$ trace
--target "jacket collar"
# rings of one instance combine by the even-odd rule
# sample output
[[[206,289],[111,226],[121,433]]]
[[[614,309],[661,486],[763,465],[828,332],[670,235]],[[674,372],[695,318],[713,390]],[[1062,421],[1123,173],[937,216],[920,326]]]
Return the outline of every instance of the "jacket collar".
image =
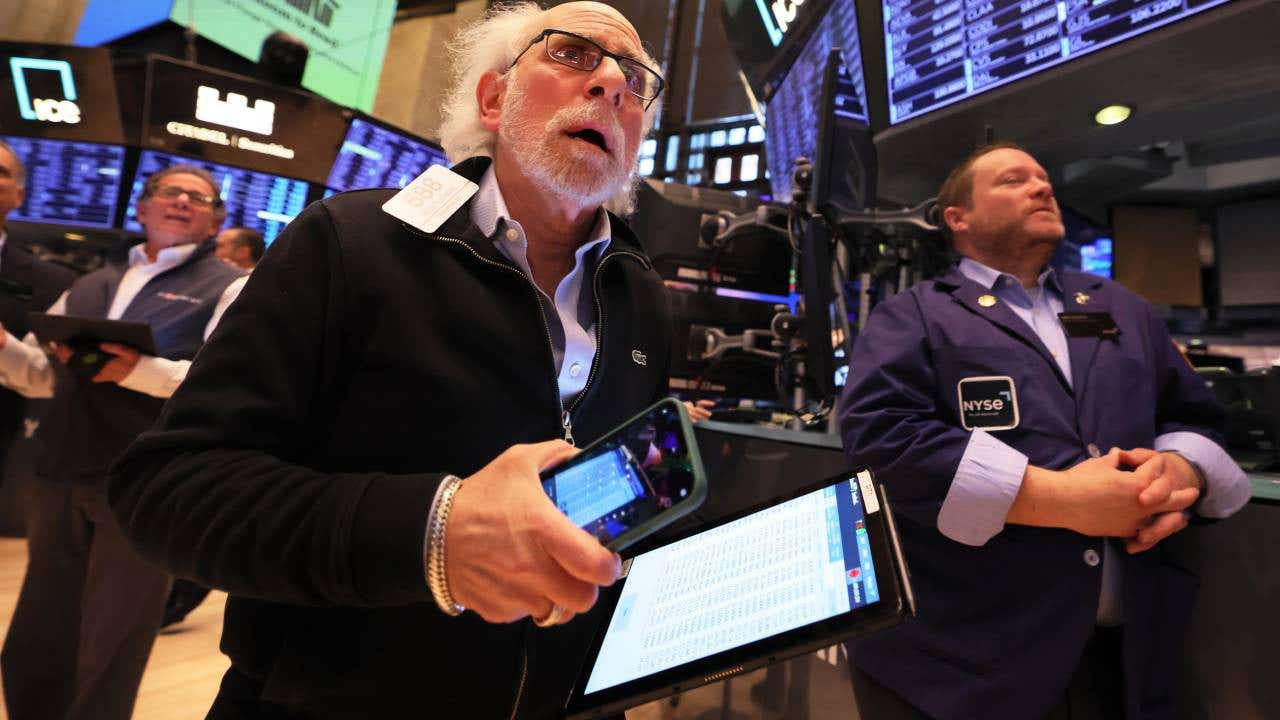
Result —
[[[502,264],[511,264],[472,220],[469,201],[446,220],[436,232],[429,235],[461,241],[482,258]],[[629,252],[644,257],[644,250],[639,240],[623,220],[610,212],[609,216],[612,238],[601,259],[620,252]],[[491,157],[477,156],[462,161],[452,167],[453,172],[478,184],[492,163]]]
[[[1000,327],[1037,351],[1066,387],[1083,388],[1101,339],[1089,337],[1078,338],[1067,336],[1072,372],[1072,383],[1068,383],[1051,354],[1031,328],[1002,302],[984,304],[980,299],[991,294],[988,289],[964,276],[957,267],[953,267],[949,272],[935,281],[936,288],[949,294],[973,313]],[[1111,293],[1101,278],[1087,274],[1065,271],[1056,274],[1063,291],[1064,312],[1107,312],[1111,306]]]
[[[948,273],[935,281],[938,289],[950,294],[954,300],[964,306],[975,315],[991,322],[1037,351],[1056,374],[1062,384],[1067,387],[1071,386],[1061,371],[1049,350],[1029,326],[1010,309],[1006,303],[998,301],[992,303],[989,299],[994,297],[989,289],[965,276],[958,268],[953,266]]]

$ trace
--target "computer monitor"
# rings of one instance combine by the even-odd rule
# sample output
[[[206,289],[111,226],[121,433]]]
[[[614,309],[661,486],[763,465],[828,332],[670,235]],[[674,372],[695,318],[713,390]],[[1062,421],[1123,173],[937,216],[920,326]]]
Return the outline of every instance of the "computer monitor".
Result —
[[[1100,237],[1091,242],[1081,245],[1080,249],[1081,259],[1081,271],[1107,278],[1113,278],[1113,240],[1109,237]]]
[[[449,165],[444,151],[436,144],[363,117],[357,117],[352,119],[343,143],[325,184],[327,188],[340,192],[354,189],[395,187],[401,189],[432,165]]]
[[[785,202],[791,198],[794,161],[799,155],[813,160],[818,151],[824,75],[831,48],[840,48],[843,53],[846,74],[834,110],[844,119],[867,123],[868,117],[856,13],[853,0],[833,0],[825,16],[806,41],[793,64],[782,73],[765,108],[766,147],[771,189],[774,201]],[[868,197],[849,209],[859,209],[871,203]]]
[[[112,228],[115,222],[125,150],[122,146],[60,140],[4,136],[4,140],[12,147],[27,169],[25,201],[8,216],[14,220],[106,229]]]
[[[840,49],[834,48],[829,51],[825,66],[819,110],[818,144],[814,159],[812,204],[816,212],[809,218],[801,243],[800,281],[805,303],[806,377],[817,401],[833,398],[836,391],[836,370],[831,307],[836,298],[832,258],[833,229],[837,224],[841,210],[860,210],[874,205],[876,164],[870,129],[864,119],[840,110],[851,89],[848,65]]]
[[[1113,237],[1109,229],[1092,221],[1083,215],[1063,206],[1062,217],[1065,232],[1063,240],[1050,263],[1056,269],[1084,272],[1107,278],[1113,278]]]
[[[129,205],[126,213],[125,230],[142,233],[143,229],[136,219],[136,203],[141,195],[145,181],[152,173],[176,164],[190,164],[205,168],[213,175],[218,185],[217,189],[226,206],[227,214],[224,227],[245,226],[262,232],[268,245],[305,206],[309,188],[305,181],[148,150],[140,154],[137,170],[133,178]]]
[[[1125,0],[1105,3],[1094,0],[1055,0],[919,2],[915,0],[882,0],[890,124],[899,123],[1044,70],[1230,1],[1226,0]]]

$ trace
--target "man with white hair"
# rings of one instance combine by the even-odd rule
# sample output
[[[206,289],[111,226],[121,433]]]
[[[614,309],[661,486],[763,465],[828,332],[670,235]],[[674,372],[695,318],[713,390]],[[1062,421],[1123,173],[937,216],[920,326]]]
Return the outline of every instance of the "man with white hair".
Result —
[[[153,429],[112,468],[111,501],[127,531],[144,553],[184,576],[229,591],[222,648],[232,658],[211,718],[356,718],[409,716],[528,717],[559,713],[581,659],[591,622],[568,622],[594,605],[598,589],[618,579],[620,559],[558,512],[542,490],[537,474],[661,397],[666,389],[671,323],[665,289],[626,223],[602,208],[628,205],[639,146],[656,113],[663,82],[632,26],[619,12],[599,3],[573,2],[543,11],[530,3],[496,8],[453,45],[459,68],[441,136],[454,170],[433,169],[403,191],[367,190],[341,194],[310,206],[276,239]]]

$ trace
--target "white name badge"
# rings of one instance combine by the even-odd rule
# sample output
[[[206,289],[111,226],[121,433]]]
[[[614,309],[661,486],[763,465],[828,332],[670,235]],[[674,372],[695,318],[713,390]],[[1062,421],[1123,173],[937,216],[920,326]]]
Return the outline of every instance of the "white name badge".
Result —
[[[857,477],[865,508],[867,514],[872,514],[880,511],[880,507],[878,497],[872,482],[872,478],[869,472],[864,470],[858,473]]]
[[[432,165],[381,207],[384,211],[423,232],[433,233],[478,191],[478,185],[441,165]]]

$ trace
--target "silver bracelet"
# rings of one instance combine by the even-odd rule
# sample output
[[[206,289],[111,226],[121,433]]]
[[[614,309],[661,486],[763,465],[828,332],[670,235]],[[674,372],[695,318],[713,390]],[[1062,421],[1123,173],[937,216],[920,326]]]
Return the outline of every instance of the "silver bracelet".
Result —
[[[440,610],[450,616],[457,616],[463,613],[466,608],[455,602],[450,592],[447,579],[445,562],[446,558],[445,547],[447,523],[454,497],[460,487],[462,480],[456,476],[450,475],[445,478],[436,494],[429,512],[427,527],[427,551],[425,561],[425,572],[428,585],[433,598]]]

